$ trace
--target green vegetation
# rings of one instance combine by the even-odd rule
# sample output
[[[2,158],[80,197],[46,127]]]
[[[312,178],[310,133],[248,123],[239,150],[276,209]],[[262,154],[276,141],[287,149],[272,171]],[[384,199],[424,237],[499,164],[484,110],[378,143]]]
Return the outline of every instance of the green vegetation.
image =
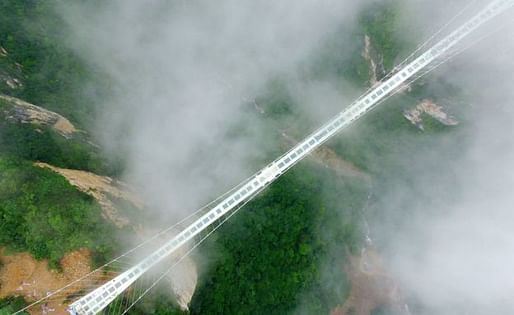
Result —
[[[227,223],[203,247],[212,260],[205,265],[191,305],[191,314],[285,314],[294,310],[302,314],[327,314],[334,305],[343,301],[350,288],[342,267],[350,253],[356,253],[360,245],[359,216],[369,187],[354,180],[350,181],[337,177],[328,170],[304,162],[280,179]],[[38,259],[48,258],[54,268],[66,252],[81,247],[91,248],[99,262],[111,256],[116,245],[114,228],[102,219],[99,206],[92,198],[69,185],[64,178],[50,171],[33,167],[29,161],[39,160],[61,167],[89,170],[102,174],[121,174],[121,164],[113,166],[104,161],[95,148],[79,135],[72,139],[66,139],[49,128],[18,124],[5,120],[3,109],[10,105],[0,100],[0,245],[14,251],[28,251]],[[102,88],[90,82],[103,80],[104,75],[83,64],[75,54],[64,46],[65,24],[54,10],[57,0],[45,1],[0,0],[0,44],[9,54],[0,58],[0,74],[5,73],[21,78],[23,86],[17,89],[0,87],[0,93],[12,95],[62,114],[81,127],[90,125],[95,108],[90,96],[102,92]],[[376,195],[392,186],[391,177],[408,182],[411,172],[404,171],[404,164],[415,164],[413,152],[429,152],[437,140],[433,134],[441,134],[448,129],[428,120],[426,133],[420,132],[402,117],[401,111],[413,105],[422,97],[431,96],[423,89],[415,89],[414,93],[393,99],[395,106],[385,104],[329,143],[336,152],[376,177]],[[310,80],[345,82],[364,88],[369,79],[368,65],[362,56],[364,34],[368,34],[376,51],[383,56],[385,69],[390,70],[404,45],[395,35],[397,9],[393,0],[374,4],[361,19],[361,29],[346,37],[341,36],[342,31],[336,32],[307,64],[302,75]],[[286,77],[270,82],[268,94],[257,102],[265,109],[266,115],[258,114],[272,130],[266,133],[268,148],[281,152],[282,139],[281,133],[285,125],[290,136],[297,138],[316,127],[296,109],[287,90]],[[160,288],[134,307],[128,314],[181,315],[166,293],[169,288]],[[18,308],[22,299],[0,300],[0,315]],[[131,219],[137,220],[138,212],[122,200],[109,196],[116,204],[128,209]],[[245,129],[243,121],[236,129],[235,136],[240,136]],[[384,310],[375,310],[375,314],[386,314]]]
[[[77,139],[67,139],[54,131],[50,128],[37,127],[32,125],[15,123],[5,120],[0,112],[0,150],[4,155],[8,155],[14,158],[21,159],[46,162],[53,165],[66,168],[78,169],[92,171],[99,174],[111,174],[113,173],[92,146],[81,140]]]
[[[112,226],[101,217],[101,210],[99,206],[90,196],[75,189],[61,176],[49,170],[34,167],[28,162],[6,158],[0,158],[0,245],[15,251],[28,251],[37,259],[48,258],[52,267],[58,267],[58,263],[64,254],[72,250],[84,247],[92,249],[98,261],[104,260],[112,254],[115,241],[115,232]]]
[[[0,58],[0,66],[4,65],[7,72],[12,72],[12,67],[20,70],[23,87],[14,90],[4,86],[0,92],[21,98],[29,102],[59,113],[68,118],[75,123],[90,123],[93,118],[94,106],[90,96],[100,93],[100,84],[92,86],[91,82],[99,82],[103,76],[84,64],[65,44],[66,24],[55,10],[59,1],[55,0],[47,1],[33,1],[1,0],[0,5],[0,11],[2,15],[0,22],[0,44],[8,53],[7,57]],[[96,80],[89,80],[92,76]],[[20,66],[14,67],[14,63]]]
[[[332,81],[350,82],[355,86],[362,88],[368,87],[369,81],[369,62],[363,57],[365,35],[369,36],[372,46],[370,53],[372,58],[379,62],[379,57],[383,58],[383,65],[386,72],[392,69],[399,54],[407,49],[407,43],[403,42],[397,34],[398,30],[397,15],[399,11],[398,8],[400,4],[398,0],[388,0],[386,1],[376,1],[369,5],[360,18],[360,27],[351,34],[347,34],[348,29],[342,29],[334,32],[320,49],[319,54],[315,56],[312,65],[308,67],[306,73],[309,78],[324,79],[328,78]],[[383,74],[381,69],[377,69],[378,80]]]
[[[9,298],[0,299],[0,315],[10,315],[24,307],[26,303],[23,298],[19,297],[7,297]],[[20,315],[29,315],[29,313],[27,312],[21,312]]]
[[[287,92],[287,87],[285,81],[278,79],[273,80],[268,84],[268,88],[266,90],[266,95],[262,97],[256,99],[256,102],[260,104],[263,107],[265,115],[270,118],[277,119],[283,119],[292,115],[293,115],[292,100]]]
[[[364,33],[359,29],[351,34],[347,34],[347,28],[339,29],[330,36],[320,48],[319,54],[314,57],[305,73],[309,79],[327,80],[344,83],[345,81],[350,82],[356,86],[363,88],[367,85],[369,78],[369,66],[362,54],[364,47]]]
[[[0,93],[11,95],[61,114],[80,127],[92,125],[96,103],[92,100],[104,91],[100,83],[105,77],[90,66],[86,65],[65,44],[66,24],[56,11],[59,1],[29,1],[1,0],[0,7],[3,17],[0,21],[0,44],[7,52],[7,56],[0,56],[0,76],[7,74],[20,79],[22,86],[15,89],[5,86],[0,86]],[[108,161],[99,154],[99,150],[90,144],[85,134],[75,134],[73,139],[65,139],[50,128],[16,124],[5,120],[4,108],[9,107],[9,103],[0,99],[0,151],[13,157],[22,159],[43,161],[61,167],[86,170],[101,174],[116,175],[121,173],[122,163]]]
[[[443,97],[447,102],[456,95],[441,93],[437,99],[434,95],[419,91],[416,86],[411,94],[402,94],[395,96],[369,113],[361,120],[356,122],[351,128],[330,141],[329,145],[341,156],[350,161],[362,169],[378,177],[387,177],[392,176],[396,178],[405,173],[402,169],[402,165],[415,165],[417,153],[423,152],[430,153],[433,147],[441,143],[441,139],[450,136],[449,131],[456,129],[443,125],[427,115],[423,115],[425,126],[425,132],[421,131],[411,124],[403,115],[403,111],[413,107],[424,98],[430,98],[436,101]]]
[[[170,286],[163,283],[157,286],[144,297],[139,303],[135,304],[133,308],[126,314],[130,315],[188,315],[189,313],[180,310],[175,303],[171,297],[170,292]]]
[[[379,307],[381,308],[374,309],[371,313],[371,315],[393,315],[396,313],[393,310],[387,307]]]
[[[328,313],[328,308],[341,299],[348,288],[342,268],[345,256],[359,247],[359,231],[356,224],[366,188],[356,183],[347,182],[333,175],[327,170],[309,165],[303,165],[296,168],[273,184],[265,193],[243,209],[241,215],[234,218],[223,226],[216,240],[208,240],[207,251],[216,258],[216,262],[202,278],[191,303],[191,314],[286,314],[302,301],[309,314]],[[324,260],[329,262],[332,280],[329,284],[325,283],[319,266]]]
[[[353,182],[345,182],[324,170],[308,165],[298,166],[271,186],[263,195],[243,209],[241,215],[232,219],[217,233],[218,239],[208,241],[207,248],[215,261],[201,277],[199,285],[191,304],[191,314],[285,314],[294,310],[300,314],[326,314],[339,302],[344,301],[350,286],[342,269],[348,253],[356,250],[359,246],[359,236],[357,212],[361,210],[368,188]],[[402,168],[404,162],[397,159],[399,155],[424,145],[429,149],[434,140],[432,129],[421,135],[402,115],[402,110],[413,105],[421,96],[419,91],[411,97],[402,96],[403,100],[392,110],[388,108],[377,110],[362,122],[329,143],[342,157],[350,160],[364,170],[383,179]],[[344,37],[334,35],[321,52],[321,56],[314,61],[314,66],[305,70],[307,76],[321,79],[325,78],[350,81],[356,85],[364,87],[369,78],[368,66],[361,54],[364,45],[354,45],[349,52]],[[288,134],[297,139],[314,128],[295,108],[293,99],[288,95],[286,77],[272,81],[266,95],[256,101],[265,111],[265,118],[277,132],[274,140],[281,138],[279,133],[286,124]],[[373,6],[373,14],[362,18],[363,31],[352,35],[352,41],[361,43],[365,33],[369,35],[377,51],[384,55],[385,68],[391,69],[394,61],[400,50],[400,44],[394,40],[395,9],[389,5]]]
[[[386,71],[391,70],[394,66],[395,59],[405,46],[405,43],[401,41],[397,35],[397,16],[400,4],[398,0],[388,0],[386,1],[376,2],[365,12],[368,12],[361,17],[361,24],[364,31],[370,38],[374,48],[383,56],[383,64]]]
[[[328,210],[323,214],[309,216],[300,210],[294,211],[283,203],[290,198],[300,203],[303,197],[316,203],[322,202],[311,195],[312,188],[321,184],[311,180],[313,186],[301,186],[290,174],[274,184],[255,206],[262,213],[262,217],[244,210],[244,218],[235,220],[222,230],[220,238],[215,242],[224,245],[217,264],[202,278],[202,282],[193,300],[192,314],[243,314],[247,313],[264,314],[285,314],[300,303],[301,314],[327,314],[332,301],[345,298],[345,280],[334,281],[342,287],[326,287],[333,283],[319,273],[319,256],[330,256],[331,250],[324,252],[316,239],[308,239],[309,249],[313,255],[312,260],[301,260],[300,247],[304,234],[289,234],[285,237],[278,232],[289,224],[299,223],[284,218],[292,212],[304,217],[309,224],[303,232],[323,227],[324,231],[332,229],[328,221],[320,225],[318,220],[325,215],[331,219],[338,217]],[[419,158],[432,154],[436,150],[445,155],[459,150],[458,141],[459,133],[452,127],[445,126],[431,118],[425,119],[425,131],[421,132],[402,116],[403,110],[415,106],[421,99],[445,100],[444,107],[461,92],[450,85],[443,83],[435,87],[425,83],[414,85],[411,92],[394,97],[328,143],[341,157],[350,161],[373,176],[373,202],[366,214],[383,218],[391,227],[409,219],[408,211],[397,211],[394,215],[383,213],[383,209],[390,209],[388,196],[395,195],[392,191],[399,190],[403,193],[418,197],[415,203],[398,205],[401,209],[409,210],[420,204],[447,197],[450,192],[440,192],[434,197],[434,189],[424,193],[416,184],[416,168],[422,167],[431,169],[430,176],[437,176],[449,169],[436,164],[445,159],[433,159],[432,164],[419,165]],[[385,71],[390,70],[394,65],[394,61],[407,45],[398,40],[395,33],[397,9],[393,0],[375,6],[361,20],[363,32],[369,35],[376,51],[383,56]],[[368,81],[368,71],[360,53],[363,47],[359,47],[348,57],[344,57],[344,46],[335,37],[324,55],[312,71],[315,77],[342,77],[357,85]],[[314,127],[297,121],[303,121],[283,85],[275,82],[274,89],[270,89],[270,94],[259,103],[266,109],[266,118],[281,123],[284,130],[284,118],[294,117],[290,126],[286,124],[288,134],[298,138]],[[289,248],[297,248],[289,261],[285,254],[276,258],[275,250],[280,253]],[[290,275],[299,276],[304,287],[300,288],[288,280]],[[347,193],[344,188],[339,188],[343,197],[352,196],[363,199],[362,195]],[[288,196],[283,199],[265,201],[274,196],[275,189],[284,189],[275,196]],[[343,229],[356,229],[355,220],[349,220]],[[374,314],[389,314],[387,309],[376,309]],[[338,273],[328,265],[323,267],[331,271],[331,276]],[[294,192],[305,192],[306,196],[294,196]],[[306,288],[312,289],[307,294],[298,293]],[[281,236],[275,238],[267,237],[268,233]],[[328,175],[323,177],[322,182],[331,180]],[[257,227],[265,222],[266,229]],[[356,42],[364,34],[357,34]],[[242,225],[238,230],[232,224]],[[324,245],[337,243],[332,240]],[[294,168],[293,173],[300,172]]]

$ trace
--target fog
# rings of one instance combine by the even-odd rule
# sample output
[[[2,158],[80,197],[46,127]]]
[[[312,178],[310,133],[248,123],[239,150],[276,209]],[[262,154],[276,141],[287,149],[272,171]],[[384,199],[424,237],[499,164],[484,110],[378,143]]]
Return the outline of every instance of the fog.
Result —
[[[205,1],[111,1],[107,3],[86,3],[78,6],[64,5],[60,10],[72,29],[69,40],[71,47],[90,64],[108,74],[115,94],[106,100],[100,100],[102,107],[98,112],[99,124],[94,127],[103,147],[113,154],[121,154],[128,162],[126,179],[138,186],[150,208],[156,209],[165,217],[176,219],[182,217],[213,197],[256,171],[262,165],[253,165],[252,161],[273,159],[264,154],[269,148],[262,138],[263,126],[254,120],[249,123],[244,119],[247,102],[264,92],[268,81],[279,76],[295,77],[298,66],[317,53],[325,38],[339,28],[352,25],[361,1],[260,1],[244,2],[232,0],[219,2]],[[319,103],[336,108],[338,99],[331,96],[328,103],[318,99],[304,106],[320,109]]]
[[[112,80],[113,94],[102,102],[95,134],[110,154],[122,154],[128,163],[125,179],[138,186],[149,207],[158,211],[165,219],[178,219],[257,169],[253,161],[272,160],[264,154],[270,149],[261,134],[264,129],[262,122],[245,120],[246,100],[261,95],[269,81],[278,76],[290,77],[289,87],[297,106],[318,121],[350,102],[337,85],[341,82],[306,82],[296,76],[299,66],[318,52],[325,39],[336,30],[352,30],[365,1],[352,0],[300,1],[152,1],[119,0],[110,2],[60,7],[61,11],[72,27],[69,43],[87,62],[107,73]],[[458,128],[465,131],[467,141],[459,144],[458,154],[445,152],[443,144],[434,148],[432,154],[417,156],[419,165],[406,165],[414,179],[415,185],[437,201],[419,205],[416,198],[400,186],[384,195],[383,213],[392,217],[389,221],[372,221],[390,272],[398,281],[409,300],[419,304],[418,312],[424,314],[514,314],[514,193],[514,120],[513,97],[514,63],[512,59],[513,37],[505,32],[487,39],[430,76],[431,80],[458,85],[473,102],[465,107],[469,115]],[[466,1],[419,1],[403,1],[402,23],[409,32],[399,34],[408,42],[415,43],[428,36],[465,5]],[[434,176],[429,166],[439,165],[444,171]],[[452,198],[437,196],[448,190]],[[412,209],[405,208],[405,204],[415,204]]]
[[[446,136],[440,136],[441,144],[434,147],[432,153],[422,156],[414,151],[418,165],[405,165],[411,172],[415,185],[424,195],[423,204],[419,204],[420,195],[409,195],[410,188],[404,186],[391,191],[384,197],[382,212],[393,215],[394,219],[387,222],[375,222],[388,266],[393,274],[398,279],[405,294],[415,301],[411,307],[414,314],[514,314],[514,308],[514,211],[514,169],[514,115],[512,82],[514,82],[514,63],[512,59],[514,40],[510,32],[514,26],[512,22],[514,16],[511,11],[502,21],[505,30],[484,40],[453,60],[432,75],[429,80],[441,84],[452,84],[460,88],[466,97],[461,126],[454,132],[462,134],[450,139]],[[430,23],[443,20],[440,16],[448,16],[446,8],[464,6],[465,1],[455,1],[450,4],[419,1],[406,8],[407,13],[417,11],[418,19],[408,21],[419,34],[432,30]],[[430,16],[419,15],[419,8],[429,7]],[[448,143],[457,148],[448,150]]]

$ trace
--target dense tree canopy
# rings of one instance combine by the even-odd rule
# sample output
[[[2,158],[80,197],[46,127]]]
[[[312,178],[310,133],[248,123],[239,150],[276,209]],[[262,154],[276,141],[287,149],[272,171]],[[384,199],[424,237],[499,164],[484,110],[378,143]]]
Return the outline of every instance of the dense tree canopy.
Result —
[[[87,194],[80,192],[69,184],[65,178],[49,170],[34,167],[28,162],[6,158],[0,158],[0,245],[16,251],[28,251],[37,259],[48,258],[55,267],[63,255],[71,250],[83,247],[92,248],[96,254],[102,257],[110,254],[114,245],[114,229],[102,218],[100,206]]]
[[[89,123],[94,117],[94,104],[89,97],[99,92],[98,86],[92,86],[88,78],[95,74],[96,80],[101,80],[101,75],[94,72],[92,68],[85,65],[66,45],[66,24],[57,12],[59,1],[31,1],[1,0],[0,5],[0,11],[2,15],[0,22],[0,44],[7,52],[7,56],[0,59],[0,65],[4,64],[20,70],[22,86],[16,89],[0,88],[0,93],[8,94],[19,97],[29,102],[57,112],[67,117],[75,123]],[[87,88],[83,85],[88,84]],[[84,92],[88,91],[89,95]]]
[[[10,297],[8,298],[0,299],[0,315],[11,315],[15,312],[22,308],[26,305],[24,300],[20,297],[14,298],[15,297]],[[25,312],[21,312],[20,315],[29,315],[29,313]]]
[[[116,172],[100,155],[97,149],[79,137],[75,137],[72,139],[67,139],[53,130],[49,127],[35,126],[28,124],[17,123],[6,120],[1,111],[7,108],[3,106],[0,99],[0,152],[5,155],[9,155],[14,158],[36,161],[42,161],[59,167],[77,169],[92,171],[98,174],[112,174]]]
[[[241,214],[230,221],[221,229],[217,239],[209,242],[208,250],[215,259],[209,270],[201,279],[200,286],[196,292],[191,305],[192,314],[285,314],[301,303],[301,298],[309,301],[306,308],[318,314],[328,311],[327,307],[337,301],[330,301],[336,292],[344,291],[346,284],[341,265],[345,254],[357,246],[359,237],[357,225],[357,214],[362,204],[364,188],[336,177],[324,169],[310,165],[296,169],[272,185],[264,194],[241,210]],[[320,262],[327,260],[333,265],[339,264],[339,268],[334,268],[333,278],[341,281],[333,286],[320,284],[321,276]],[[311,292],[312,287],[317,289]]]
[[[292,311],[302,314],[326,314],[333,305],[344,300],[349,287],[342,267],[349,252],[355,252],[359,245],[359,215],[369,187],[360,181],[339,178],[330,171],[312,164],[305,163],[280,179],[224,226],[203,246],[208,260],[202,268],[199,286],[191,304],[191,314],[285,314]],[[49,130],[36,130],[35,126],[15,124],[0,118],[0,245],[16,251],[28,251],[38,259],[48,258],[54,267],[66,252],[81,247],[91,248],[101,260],[110,255],[117,243],[113,238],[114,229],[101,218],[99,207],[92,198],[69,185],[64,178],[50,171],[33,167],[29,161],[40,160],[63,167],[91,170],[98,173],[119,174],[122,167],[110,167],[97,156],[97,152],[79,139],[67,140]],[[95,105],[84,91],[94,95],[103,92],[87,78],[103,81],[104,76],[85,64],[65,45],[64,36],[66,25],[55,11],[55,1],[34,1],[0,0],[0,44],[9,54],[0,59],[0,70],[20,77],[24,85],[17,89],[0,88],[0,93],[9,94],[60,113],[78,125],[87,126],[94,117]],[[401,47],[394,35],[395,11],[389,0],[361,19],[362,29],[351,39],[361,45],[353,45],[351,54],[340,53],[349,45],[339,32],[335,32],[304,74],[311,79],[351,81],[360,87],[368,83],[368,66],[361,54],[364,32],[370,36],[375,47],[383,55],[385,67],[390,70]],[[401,166],[394,162],[400,146],[414,146],[414,141],[404,142],[403,132],[411,127],[401,116],[399,111],[387,111],[372,114],[365,125],[359,124],[354,129],[360,136],[349,133],[329,143],[338,153],[374,175],[383,173],[384,166],[401,177]],[[270,98],[261,100],[266,110],[265,119],[278,121],[281,129],[287,119],[294,119],[294,124],[287,132],[298,138],[312,129],[311,122],[294,110],[293,99],[286,94],[287,85],[273,80],[270,84]],[[129,312],[134,314],[180,315],[164,289],[152,295]],[[0,300],[0,315],[15,309],[20,300]],[[384,310],[376,310],[378,315]]]

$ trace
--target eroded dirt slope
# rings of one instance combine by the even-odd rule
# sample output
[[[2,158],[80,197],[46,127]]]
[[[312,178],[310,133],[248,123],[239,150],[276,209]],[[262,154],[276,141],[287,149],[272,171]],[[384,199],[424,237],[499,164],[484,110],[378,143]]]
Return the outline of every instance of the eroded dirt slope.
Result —
[[[2,265],[0,269],[0,298],[11,296],[23,296],[28,303],[36,301],[46,296],[51,292],[63,287],[68,284],[90,272],[91,268],[90,262],[91,258],[90,252],[86,248],[68,253],[61,261],[62,272],[53,271],[49,269],[47,260],[37,261],[33,257],[26,253],[19,253],[12,255],[6,255],[4,249],[0,249],[0,261]],[[63,315],[68,314],[65,301],[66,296],[75,294],[84,288],[82,283],[68,288],[54,298],[51,299],[46,303],[35,306],[28,311],[32,314],[48,314]]]

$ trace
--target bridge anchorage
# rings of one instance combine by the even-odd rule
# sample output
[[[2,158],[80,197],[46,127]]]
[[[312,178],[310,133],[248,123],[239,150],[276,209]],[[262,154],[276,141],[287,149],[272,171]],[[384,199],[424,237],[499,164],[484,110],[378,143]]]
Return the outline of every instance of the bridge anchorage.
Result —
[[[424,44],[403,62],[377,86],[372,88],[339,113],[284,154],[217,200],[211,210],[202,215],[173,237],[164,243],[144,259],[95,289],[82,296],[71,304],[68,309],[69,313],[73,315],[93,315],[103,311],[143,275],[158,264],[165,262],[180,248],[189,241],[216,224],[221,225],[236,211],[289,169],[326,141],[377,106],[389,97],[397,93],[403,86],[416,80],[450,59],[458,52],[452,51],[467,37],[489,21],[505,12],[514,5],[514,0],[496,0],[491,2],[466,22],[434,45],[422,52]],[[409,58],[421,53],[411,60]]]

